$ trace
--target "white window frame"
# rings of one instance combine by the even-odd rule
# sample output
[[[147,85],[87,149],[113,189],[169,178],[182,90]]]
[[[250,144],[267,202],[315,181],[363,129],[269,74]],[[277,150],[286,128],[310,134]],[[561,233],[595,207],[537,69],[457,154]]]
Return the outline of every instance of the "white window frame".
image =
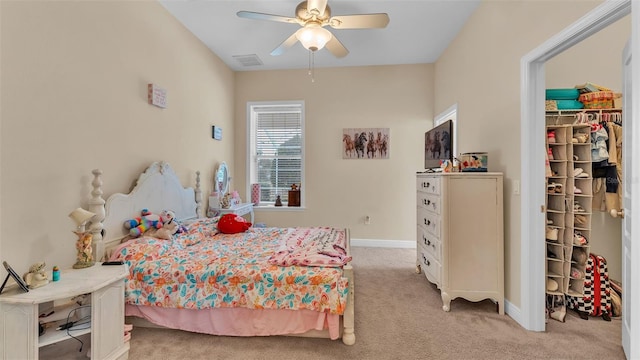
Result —
[[[300,196],[300,207],[287,207],[287,194],[281,194],[281,199],[283,203],[283,207],[275,207],[273,203],[262,203],[253,206],[258,209],[274,209],[291,210],[304,209],[305,205],[305,154],[305,103],[301,100],[292,100],[290,101],[271,101],[247,102],[247,106],[246,110],[247,116],[247,128],[246,171],[246,193],[250,201],[252,184],[256,181],[256,171],[255,130],[256,108],[292,106],[293,107],[299,107],[301,111],[301,173]]]

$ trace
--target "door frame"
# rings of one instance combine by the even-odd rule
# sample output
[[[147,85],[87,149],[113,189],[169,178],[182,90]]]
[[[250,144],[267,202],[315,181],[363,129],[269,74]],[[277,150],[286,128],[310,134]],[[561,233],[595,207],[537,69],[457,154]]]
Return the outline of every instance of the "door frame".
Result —
[[[521,309],[520,325],[529,330],[538,331],[545,331],[545,249],[543,240],[546,220],[544,215],[545,207],[545,187],[543,186],[545,177],[545,118],[545,62],[622,18],[632,12],[632,6],[636,14],[640,13],[640,3],[631,0],[619,1],[607,0],[564,30],[549,39],[521,59],[521,195]],[[638,54],[640,39],[632,37],[632,51]],[[633,83],[635,94],[640,94],[638,87],[636,72]],[[635,70],[640,68],[637,64],[640,57],[636,56],[633,60]],[[638,16],[634,16],[632,20],[634,33]],[[638,110],[633,117],[634,124],[638,124]],[[638,109],[638,101],[634,100],[634,109]],[[635,279],[640,277],[638,271],[634,271]]]

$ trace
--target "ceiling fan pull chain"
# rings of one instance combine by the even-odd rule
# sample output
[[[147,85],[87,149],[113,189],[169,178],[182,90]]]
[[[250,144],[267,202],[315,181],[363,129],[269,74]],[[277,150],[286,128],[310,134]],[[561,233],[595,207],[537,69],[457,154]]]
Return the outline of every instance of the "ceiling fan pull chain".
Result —
[[[315,60],[314,55],[315,51],[309,51],[309,66],[308,73],[311,77],[311,81],[314,82],[315,82],[314,73]]]

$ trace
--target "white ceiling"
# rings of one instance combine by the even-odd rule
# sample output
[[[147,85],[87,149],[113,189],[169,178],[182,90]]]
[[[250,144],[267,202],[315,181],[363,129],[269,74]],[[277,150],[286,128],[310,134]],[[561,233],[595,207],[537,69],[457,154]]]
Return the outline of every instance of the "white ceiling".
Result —
[[[324,48],[315,54],[315,67],[329,67],[434,63],[455,36],[482,0],[420,0],[404,1],[354,0],[328,0],[332,16],[374,13],[387,13],[391,20],[385,29],[336,30],[326,26],[343,44],[350,52],[345,58],[336,58]],[[271,56],[270,52],[300,27],[296,24],[239,18],[236,14],[240,10],[293,17],[295,8],[301,0],[254,1],[186,0],[159,0],[162,5],[233,70],[240,71],[308,68],[309,62],[309,52],[298,43],[279,56]],[[244,66],[233,56],[257,55],[263,64],[252,66]]]

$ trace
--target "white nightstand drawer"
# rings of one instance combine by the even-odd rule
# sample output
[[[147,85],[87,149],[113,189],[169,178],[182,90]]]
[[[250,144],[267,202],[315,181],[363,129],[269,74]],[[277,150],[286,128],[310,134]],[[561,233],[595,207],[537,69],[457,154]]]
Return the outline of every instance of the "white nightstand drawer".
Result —
[[[417,177],[417,191],[424,191],[428,193],[435,194],[440,194],[440,187],[441,181],[439,177]]]
[[[439,262],[433,258],[433,256],[420,247],[419,261],[421,268],[428,280],[436,284],[440,287],[441,283],[441,266]]]
[[[426,231],[424,227],[418,225],[418,240],[417,238],[418,245],[422,246],[426,251],[433,255],[436,260],[440,261],[441,257],[441,248],[440,241],[433,235]]]
[[[421,208],[419,208],[417,214],[417,223],[427,229],[427,231],[434,235],[438,238],[440,238],[440,219],[438,215],[434,213],[428,211]]]
[[[428,210],[437,214],[440,214],[440,196],[434,194],[430,194],[423,192],[418,192],[418,206],[422,207]]]

